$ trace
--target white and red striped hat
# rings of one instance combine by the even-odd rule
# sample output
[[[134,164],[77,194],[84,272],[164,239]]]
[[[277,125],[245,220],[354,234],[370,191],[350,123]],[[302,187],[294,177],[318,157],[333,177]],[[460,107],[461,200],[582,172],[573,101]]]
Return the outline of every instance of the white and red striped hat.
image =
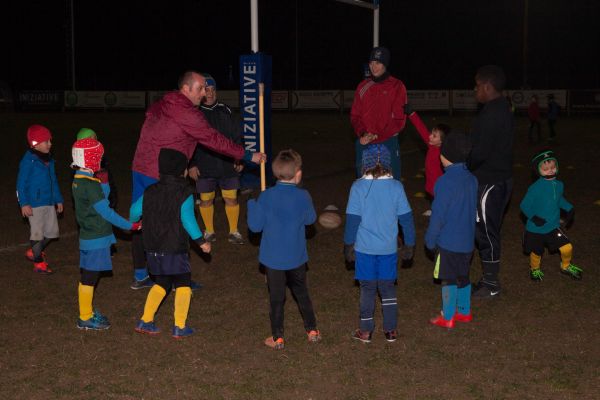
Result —
[[[104,150],[103,145],[98,140],[91,138],[86,138],[77,141],[73,144],[72,149],[73,166],[89,169],[95,172],[99,170]]]

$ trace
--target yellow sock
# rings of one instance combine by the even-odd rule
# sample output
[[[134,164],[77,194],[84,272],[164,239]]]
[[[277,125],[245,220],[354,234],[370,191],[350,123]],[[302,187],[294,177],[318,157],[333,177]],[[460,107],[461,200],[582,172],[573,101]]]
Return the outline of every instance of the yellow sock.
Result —
[[[145,304],[143,316],[141,317],[142,321],[146,323],[154,321],[154,317],[162,301],[166,295],[166,290],[159,285],[154,284],[150,290],[148,294],[147,299]]]
[[[93,302],[94,286],[84,285],[80,282],[78,288],[79,314],[79,318],[83,321],[89,320],[93,314],[93,308],[92,304]]]
[[[191,300],[192,291],[190,287],[186,286],[187,287],[180,287],[176,289],[175,297],[174,314],[175,325],[181,328],[185,328]]]
[[[230,206],[226,205],[225,208],[226,213],[229,225],[229,231],[230,233],[237,232],[238,230],[238,223],[240,211],[240,207],[238,203],[237,205],[233,206]]]
[[[563,270],[567,268],[570,264],[572,259],[572,253],[573,249],[572,245],[569,243],[565,245],[559,248],[559,249],[561,256],[561,267]]]
[[[542,255],[538,255],[533,252],[531,252],[530,255],[530,266],[531,270],[539,269],[540,267]]]

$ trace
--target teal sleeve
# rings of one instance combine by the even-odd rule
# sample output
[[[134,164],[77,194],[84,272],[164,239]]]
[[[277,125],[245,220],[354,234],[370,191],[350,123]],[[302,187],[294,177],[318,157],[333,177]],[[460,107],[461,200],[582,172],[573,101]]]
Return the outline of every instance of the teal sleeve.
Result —
[[[184,228],[187,232],[191,238],[194,241],[202,237],[202,233],[199,227],[195,216],[194,209],[194,202],[193,195],[190,195],[184,202],[181,207],[181,220]]]
[[[138,222],[142,216],[143,202],[143,195],[142,195],[131,205],[130,210],[129,220],[132,222]]]
[[[111,208],[110,208],[108,200],[103,199],[93,204],[94,210],[100,214],[105,220],[109,222],[113,225],[124,230],[129,230],[132,228],[132,224],[124,218],[122,217]]]

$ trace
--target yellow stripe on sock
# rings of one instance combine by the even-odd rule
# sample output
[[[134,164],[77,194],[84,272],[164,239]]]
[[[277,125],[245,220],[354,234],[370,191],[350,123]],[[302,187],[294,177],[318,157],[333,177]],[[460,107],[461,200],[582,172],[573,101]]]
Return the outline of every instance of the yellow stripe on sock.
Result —
[[[148,294],[146,302],[144,307],[144,311],[143,315],[141,319],[146,323],[154,321],[155,315],[162,301],[166,295],[166,290],[157,284],[153,285]]]
[[[174,311],[174,315],[175,325],[181,328],[185,328],[190,305],[192,292],[191,288],[188,286],[184,287],[180,287],[176,289],[175,298]]]
[[[80,281],[78,288],[79,316],[79,318],[84,321],[88,320],[92,317],[93,313],[93,304],[94,286],[84,285]]]

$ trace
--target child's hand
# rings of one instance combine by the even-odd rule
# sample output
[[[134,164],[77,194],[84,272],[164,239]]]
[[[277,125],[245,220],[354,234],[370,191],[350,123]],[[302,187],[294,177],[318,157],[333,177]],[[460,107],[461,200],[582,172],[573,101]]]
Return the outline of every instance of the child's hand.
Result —
[[[57,203],[56,206],[56,210],[58,214],[63,213],[64,209],[64,207],[62,203]]]
[[[33,215],[32,207],[30,205],[26,205],[26,206],[21,207],[21,212],[23,217],[29,217]]]
[[[131,231],[140,231],[142,228],[142,222],[140,221],[141,222],[136,222],[132,224]]]
[[[366,145],[377,139],[378,136],[375,134],[369,133],[365,133],[360,137],[359,141],[362,146]]]
[[[414,246],[404,245],[401,250],[400,253],[402,264],[401,262],[401,267],[405,269],[411,268],[413,263],[414,251]]]
[[[536,215],[534,215],[531,219],[531,220],[536,226],[540,227],[544,225],[547,221],[543,218],[539,217]]]
[[[211,244],[210,242],[206,242],[199,246],[204,253],[210,253],[211,249]]]
[[[355,255],[354,244],[344,244],[344,249],[343,251],[346,263],[354,263],[355,261]]]

